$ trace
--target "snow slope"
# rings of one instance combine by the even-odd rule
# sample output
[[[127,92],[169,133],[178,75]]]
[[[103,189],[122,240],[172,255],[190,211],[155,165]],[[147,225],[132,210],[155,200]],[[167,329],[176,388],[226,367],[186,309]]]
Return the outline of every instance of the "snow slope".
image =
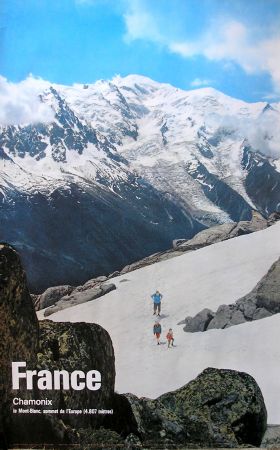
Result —
[[[61,311],[48,317],[54,321],[89,322],[98,323],[109,331],[114,345],[116,360],[116,390],[154,398],[163,393],[180,387],[195,377],[206,367],[230,368],[247,372],[255,378],[262,390],[268,410],[268,419],[270,423],[280,423],[280,385],[279,368],[280,354],[279,339],[280,315],[222,330],[213,330],[203,333],[185,333],[182,326],[177,323],[187,316],[195,314],[206,306],[214,310],[221,304],[230,304],[250,291],[280,255],[280,222],[273,226],[262,231],[223,242],[114,278],[117,289],[99,299]],[[152,333],[154,318],[152,314],[152,303],[150,295],[158,288],[163,294],[161,323],[163,328],[162,345],[157,346]],[[169,327],[173,328],[176,347],[167,349],[165,336]],[[43,318],[43,311],[39,311],[39,318]]]

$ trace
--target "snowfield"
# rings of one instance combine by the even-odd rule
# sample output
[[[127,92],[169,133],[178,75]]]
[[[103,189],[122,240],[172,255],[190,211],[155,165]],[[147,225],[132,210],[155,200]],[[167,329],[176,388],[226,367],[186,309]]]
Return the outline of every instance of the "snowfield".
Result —
[[[206,307],[216,310],[219,305],[232,303],[250,291],[278,258],[280,254],[280,222],[267,229],[226,241],[155,264],[112,279],[118,289],[96,300],[61,311],[48,317],[52,321],[91,322],[99,324],[109,332],[114,345],[116,361],[116,389],[119,393],[130,392],[139,396],[154,398],[168,391],[176,389],[193,379],[206,367],[228,368],[247,372],[255,378],[263,393],[268,411],[268,423],[280,423],[280,315],[236,326],[223,330],[212,330],[202,333],[185,333],[178,323],[188,315],[194,315],[202,309]],[[154,320],[151,296],[158,288],[163,295],[161,324],[163,329],[162,345],[157,346],[152,331]],[[166,334],[170,327],[174,329],[175,347],[167,349]],[[38,317],[43,319],[43,311],[39,311]]]

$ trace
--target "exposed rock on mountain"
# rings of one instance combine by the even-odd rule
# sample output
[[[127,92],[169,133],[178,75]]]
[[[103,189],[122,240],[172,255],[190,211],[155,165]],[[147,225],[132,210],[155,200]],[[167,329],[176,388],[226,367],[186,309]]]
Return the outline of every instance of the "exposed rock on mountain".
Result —
[[[206,309],[203,310],[193,317],[188,317],[180,323],[185,323],[184,331],[191,332],[205,331],[216,328],[226,328],[249,321],[258,320],[280,312],[280,257],[271,267],[267,273],[249,294],[238,300],[234,304],[226,305],[221,305],[216,312]]]
[[[184,320],[178,323],[181,324],[185,324],[184,330],[189,332],[206,331],[208,327],[210,322],[211,322],[215,315],[215,313],[209,309],[205,308],[196,315],[193,317],[188,317]]]
[[[272,225],[279,220],[280,220],[280,212],[275,212],[271,214],[268,219],[268,226],[271,226]]]
[[[44,293],[39,296],[37,296],[36,303],[36,309],[43,309],[48,307],[54,304],[64,296],[66,295],[70,295],[71,293],[74,289],[74,287],[67,285],[63,285],[65,286],[59,286],[48,288]]]
[[[200,232],[190,240],[175,240],[173,243],[174,248],[177,250],[184,251],[195,250],[206,246],[242,235],[251,233],[266,228],[268,225],[267,220],[256,211],[252,211],[252,217],[251,221],[241,221],[237,223],[227,223],[220,225],[214,226]]]
[[[266,217],[275,211],[279,211],[279,200],[280,196],[279,177],[280,173],[270,163],[263,155],[251,151],[253,150],[245,146],[243,155],[242,164],[244,169],[248,170],[248,174],[245,180],[245,187],[247,193],[255,205],[257,205],[259,211]],[[269,191],[269,200],[267,194]]]
[[[138,398],[130,394],[120,396],[116,400],[122,414],[119,425],[130,428],[131,432],[141,437],[144,447],[155,448],[162,447],[179,448],[184,445],[198,447],[222,447],[259,446],[266,429],[266,421],[267,413],[261,391],[252,377],[244,373],[231,370],[222,370],[207,368],[196,379],[176,391],[165,394],[154,400],[150,400],[146,398]]]
[[[44,314],[46,317],[56,312],[66,308],[88,302],[97,298],[101,297],[109,292],[117,288],[113,283],[100,283],[96,282],[94,286],[90,287],[93,283],[91,285],[88,281],[87,284],[83,290],[76,289],[72,291],[71,295],[64,295],[56,301],[48,308],[46,310]]]

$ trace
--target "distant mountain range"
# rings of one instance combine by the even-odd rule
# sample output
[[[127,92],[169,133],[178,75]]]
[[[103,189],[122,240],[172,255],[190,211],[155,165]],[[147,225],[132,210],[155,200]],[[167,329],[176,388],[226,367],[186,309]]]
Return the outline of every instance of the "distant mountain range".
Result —
[[[133,75],[124,78],[116,77],[111,81],[99,81],[91,85],[60,86],[39,81],[42,85],[40,98],[53,112],[55,119],[50,123],[25,124],[1,127],[0,140],[0,239],[14,245],[21,253],[32,290],[39,291],[51,285],[67,283],[78,284],[93,276],[110,272],[150,254],[170,247],[171,240],[177,238],[189,238],[202,229],[217,223],[250,219],[252,208],[267,216],[280,208],[280,165],[279,152],[280,104],[255,103],[251,104],[231,98],[211,88],[186,91],[139,76]]]

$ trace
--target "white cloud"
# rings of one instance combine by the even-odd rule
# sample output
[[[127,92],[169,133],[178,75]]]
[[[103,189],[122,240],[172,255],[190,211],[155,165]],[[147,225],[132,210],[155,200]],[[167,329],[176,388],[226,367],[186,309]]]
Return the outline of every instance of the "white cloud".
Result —
[[[207,79],[204,79],[196,78],[189,84],[193,87],[208,86],[212,84],[213,82],[211,80]]]
[[[260,41],[253,40],[253,33],[240,22],[233,21],[225,23],[223,26],[216,26],[210,29],[195,42],[189,42],[185,41],[179,42],[171,42],[168,46],[171,51],[184,57],[188,57],[196,55],[204,55],[208,60],[219,61],[230,61],[236,63],[241,66],[246,73],[251,74],[256,74],[262,72],[268,73],[271,77],[276,92],[280,93],[280,65],[279,61],[280,47],[280,34]]]
[[[267,36],[269,31],[271,31],[271,37],[260,37],[265,35],[261,33],[262,30],[255,28],[239,21],[221,17],[217,18],[194,40],[184,38],[178,39],[175,29],[169,26],[169,18],[161,14],[157,14],[152,10],[151,5],[143,0],[131,0],[126,3],[126,11],[123,17],[126,25],[126,33],[125,37],[126,41],[132,41],[136,39],[141,39],[151,41],[164,46],[170,51],[179,55],[186,59],[197,55],[201,55],[212,61],[220,61],[225,64],[230,63],[235,63],[242,67],[245,72],[249,74],[256,74],[264,72],[268,73],[271,77],[276,92],[280,94],[280,64],[279,60],[280,50],[280,34],[278,30],[265,30]]]
[[[41,102],[39,95],[50,85],[50,84],[40,79],[36,79],[31,75],[24,80],[18,83],[9,82],[6,78],[0,76],[0,102],[1,106],[0,111],[0,125],[13,125],[44,122],[45,123],[51,122],[54,118],[54,113],[49,106]]]
[[[124,19],[126,27],[126,33],[124,37],[127,42],[130,42],[137,39],[148,39],[148,40],[160,43],[164,40],[159,32],[157,22],[154,16],[144,6],[144,2],[137,0],[130,0],[127,5],[127,10],[124,15]]]
[[[241,118],[233,115],[221,116],[212,114],[206,117],[206,126],[212,129],[226,128],[235,134],[237,134],[240,139],[246,139],[251,147],[253,151],[258,151],[265,155],[275,159],[280,159],[280,148],[279,144],[280,140],[280,114],[276,111],[267,111],[266,113],[262,114],[255,118]]]

